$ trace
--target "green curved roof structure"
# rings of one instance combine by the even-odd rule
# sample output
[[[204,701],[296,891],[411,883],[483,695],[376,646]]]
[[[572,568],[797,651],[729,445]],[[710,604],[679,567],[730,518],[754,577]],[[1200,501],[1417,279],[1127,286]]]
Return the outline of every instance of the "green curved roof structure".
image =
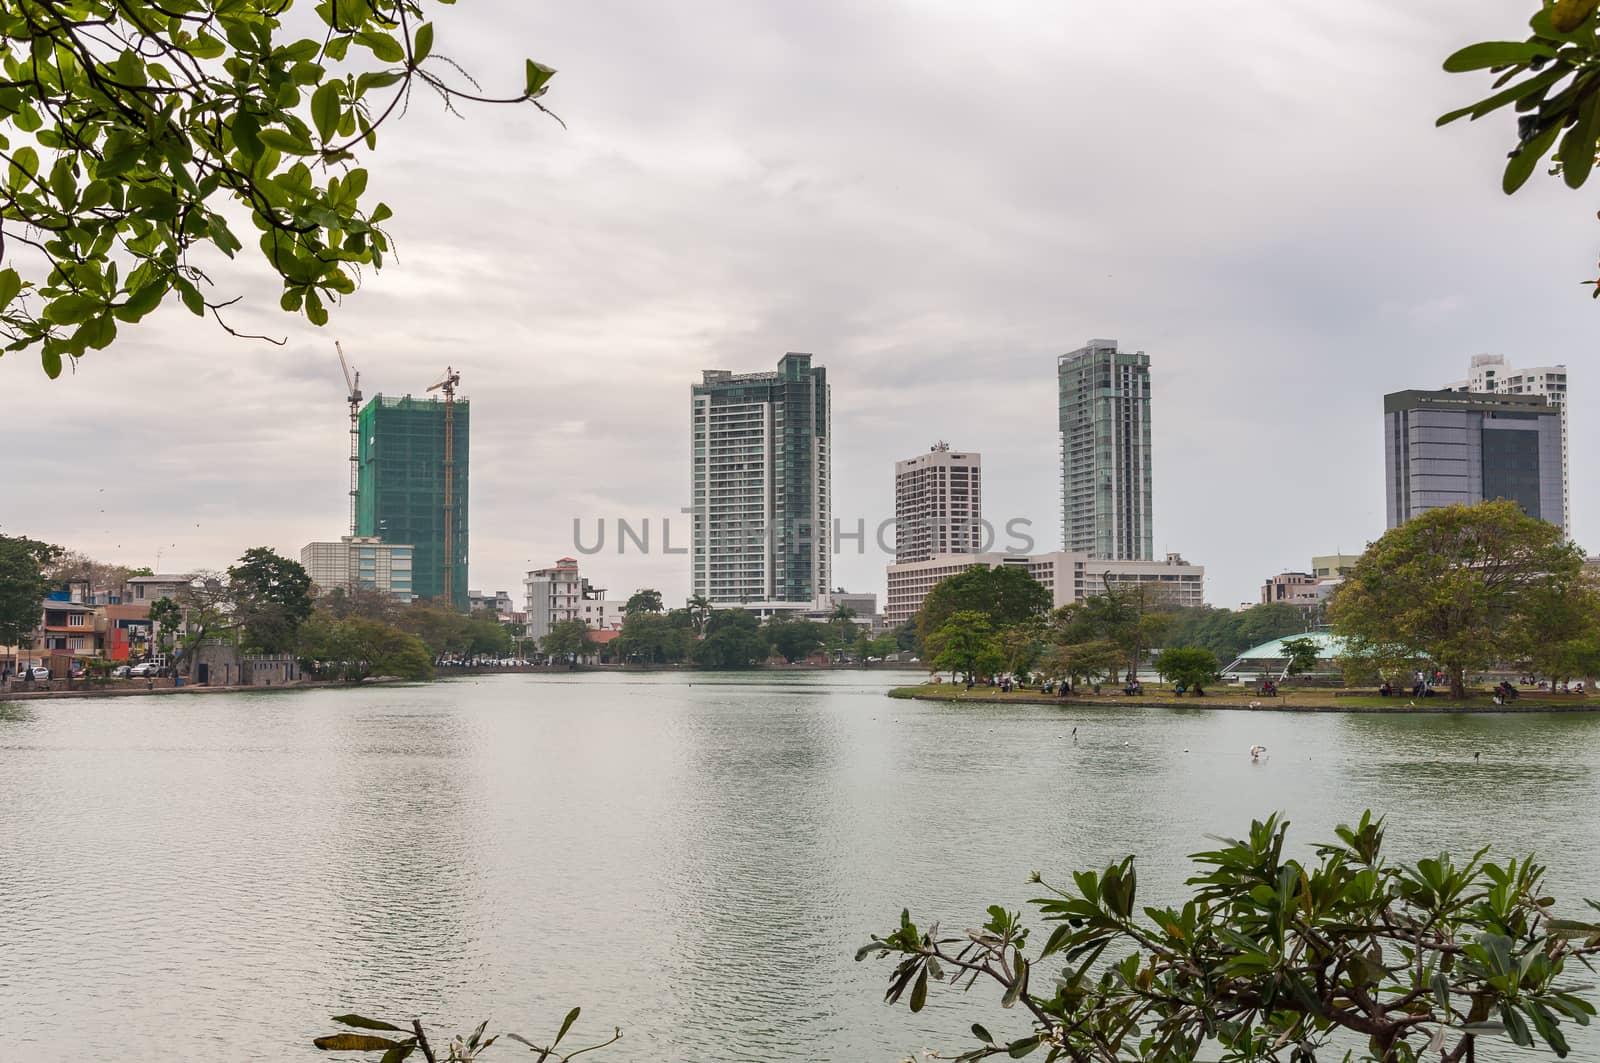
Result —
[[[1328,631],[1318,631],[1284,636],[1240,652],[1230,668],[1244,661],[1281,661],[1287,659],[1288,654],[1283,647],[1283,642],[1301,639],[1310,639],[1318,644],[1318,660],[1333,660],[1344,654],[1344,644],[1342,639]]]

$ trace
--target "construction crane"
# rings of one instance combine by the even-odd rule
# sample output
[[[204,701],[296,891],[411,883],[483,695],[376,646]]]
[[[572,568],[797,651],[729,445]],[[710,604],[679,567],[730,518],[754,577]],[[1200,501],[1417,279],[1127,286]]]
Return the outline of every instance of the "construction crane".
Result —
[[[444,439],[444,549],[443,596],[447,602],[453,603],[453,564],[454,560],[453,537],[454,514],[453,479],[453,427],[455,390],[460,381],[460,375],[447,365],[446,374],[442,380],[428,387],[427,391],[442,391],[444,398],[445,416]]]
[[[353,538],[357,533],[357,503],[359,476],[358,429],[359,408],[362,400],[359,369],[353,373],[343,353],[341,344],[336,339],[335,346],[348,391],[349,417],[350,422],[349,435],[350,486],[349,493],[349,514],[350,534]]]

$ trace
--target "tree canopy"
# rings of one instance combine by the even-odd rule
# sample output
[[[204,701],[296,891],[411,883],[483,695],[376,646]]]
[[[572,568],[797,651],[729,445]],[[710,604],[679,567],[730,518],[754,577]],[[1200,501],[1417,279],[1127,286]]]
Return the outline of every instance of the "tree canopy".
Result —
[[[1481,1038],[1502,1035],[1518,1046],[1542,1042],[1563,1057],[1568,1052],[1563,1020],[1587,1024],[1596,1011],[1566,976],[1570,962],[1600,954],[1600,923],[1558,918],[1540,866],[1531,859],[1492,863],[1484,850],[1460,861],[1447,853],[1411,862],[1392,862],[1383,854],[1384,824],[1367,814],[1303,862],[1288,855],[1287,822],[1275,816],[1253,824],[1247,836],[1195,855],[1190,895],[1168,905],[1140,899],[1134,857],[1074,875],[1068,887],[1034,877],[1040,897],[1030,903],[1050,932],[1035,935],[1019,913],[992,904],[981,927],[963,932],[920,927],[903,911],[899,926],[861,947],[856,958],[894,957],[886,999],[921,1011],[934,984],[992,984],[1029,1028],[1001,1037],[974,1023],[977,1046],[951,1059],[969,1061],[1042,1052],[1040,1059],[1083,1063],[1210,1058],[1228,1062],[1309,1063],[1354,1049],[1362,1059],[1393,1063],[1470,1061]]]
[[[248,549],[228,571],[228,586],[235,622],[241,628],[243,645],[256,653],[280,653],[293,649],[298,629],[312,614],[312,582],[304,567],[297,561],[284,557],[265,547]]]
[[[1509,195],[1523,186],[1548,156],[1551,172],[1561,176],[1569,188],[1581,188],[1595,166],[1600,148],[1600,36],[1596,22],[1600,0],[1542,0],[1529,21],[1531,33],[1521,41],[1485,41],[1463,47],[1444,60],[1444,69],[1455,74],[1485,70],[1496,75],[1489,96],[1439,117],[1437,124],[1444,125],[1464,117],[1475,120],[1510,106],[1516,114],[1516,136],[1502,176],[1502,189]],[[1594,287],[1593,295],[1600,298],[1600,280],[1584,282]]]
[[[61,555],[60,547],[24,537],[0,535],[0,645],[17,645],[29,639],[40,624],[42,613],[42,601],[51,589],[51,582],[44,573]]]
[[[1420,657],[1436,662],[1448,676],[1452,698],[1465,697],[1465,673],[1515,661],[1531,652],[1530,634],[1539,629],[1529,621],[1551,594],[1579,598],[1590,615],[1600,606],[1582,576],[1583,555],[1556,526],[1526,515],[1511,501],[1490,501],[1471,506],[1453,505],[1427,511],[1388,531],[1367,549],[1332,599],[1329,610],[1334,631],[1345,640],[1347,655],[1383,671]]]
[[[927,649],[932,666],[938,670],[947,670],[974,679],[995,674],[1005,666],[1005,658],[988,614],[973,610],[964,610],[950,614],[938,630],[928,636]]]
[[[649,588],[642,588],[633,593],[626,601],[624,611],[626,615],[641,611],[653,613],[662,613],[664,605],[661,593],[657,590]]]
[[[338,619],[324,612],[303,626],[300,639],[300,653],[320,677],[356,684],[371,676],[418,680],[430,678],[433,671],[429,650],[418,637],[381,622],[357,616]]]
[[[415,88],[431,89],[451,111],[460,103],[538,103],[555,71],[528,59],[511,92],[491,97],[435,43],[434,5],[426,0],[322,0],[310,6],[286,0],[33,0],[0,6],[0,158],[5,164],[0,181],[0,342],[6,352],[37,348],[46,373],[58,376],[64,360],[110,345],[122,325],[139,322],[174,292],[191,313],[216,316],[236,300],[217,290],[211,273],[245,247],[235,228],[242,215],[259,234],[260,253],[282,283],[281,307],[320,325],[328,320],[328,305],[355,291],[363,269],[381,269],[391,244],[381,225],[393,212],[367,194],[368,172],[358,164],[376,148],[378,129],[404,112]]]
[[[588,646],[589,627],[583,620],[575,618],[553,622],[548,633],[539,640],[539,648],[541,652],[552,657],[574,657],[585,653]]]
[[[998,629],[1046,613],[1052,604],[1050,592],[1023,568],[1003,565],[992,568],[980,565],[942,580],[929,591],[916,618],[918,635],[926,648],[930,636],[941,629],[952,614],[959,612],[977,612],[983,614],[994,628]]]
[[[692,658],[698,666],[713,669],[744,669],[758,663],[767,656],[769,644],[755,615],[744,609],[722,609],[714,612],[706,623],[705,636],[693,649]]]
[[[1219,673],[1219,663],[1217,657],[1209,650],[1197,647],[1173,647],[1164,650],[1155,658],[1154,666],[1158,674],[1168,681],[1188,688],[1196,695],[1202,694],[1204,684],[1217,680]]]

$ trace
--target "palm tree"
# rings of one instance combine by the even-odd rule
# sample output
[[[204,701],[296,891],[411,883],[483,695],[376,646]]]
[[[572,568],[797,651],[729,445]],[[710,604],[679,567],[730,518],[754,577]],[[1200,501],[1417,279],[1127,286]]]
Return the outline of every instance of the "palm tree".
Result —
[[[711,613],[711,604],[707,596],[696,594],[689,598],[686,604],[691,617],[691,621],[697,634],[703,634],[705,624]]]

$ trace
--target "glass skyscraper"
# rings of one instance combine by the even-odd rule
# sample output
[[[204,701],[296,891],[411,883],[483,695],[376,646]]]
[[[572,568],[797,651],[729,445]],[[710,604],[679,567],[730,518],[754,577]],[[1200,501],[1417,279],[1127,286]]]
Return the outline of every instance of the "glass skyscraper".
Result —
[[[691,590],[716,605],[817,607],[830,589],[830,401],[825,369],[812,365],[810,354],[788,353],[775,371],[743,374],[707,369],[691,394],[692,533]]]
[[[1513,501],[1527,514],[1559,526],[1565,526],[1562,409],[1540,395],[1409,390],[1385,395],[1386,522],[1390,529],[1431,508],[1501,499]]]
[[[1143,352],[1119,351],[1115,340],[1094,339],[1081,348],[1058,357],[1059,422],[1062,478],[1062,541],[1064,550],[1083,552],[1096,559],[1151,560],[1153,555],[1149,357]]]

